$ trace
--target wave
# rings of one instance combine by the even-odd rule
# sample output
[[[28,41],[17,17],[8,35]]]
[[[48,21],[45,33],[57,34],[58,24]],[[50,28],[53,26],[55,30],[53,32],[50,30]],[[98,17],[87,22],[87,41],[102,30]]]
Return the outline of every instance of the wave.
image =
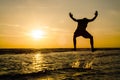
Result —
[[[32,73],[20,74],[16,73],[12,73],[1,75],[0,76],[0,80],[13,80],[17,78],[19,79],[20,78],[22,80],[22,78],[29,77],[36,77],[40,76],[38,77],[50,75],[54,73],[54,74],[58,74],[72,72],[84,72],[92,70],[91,71],[93,70],[91,69],[77,68],[62,68],[62,69],[48,70],[41,71]]]
[[[40,78],[44,77],[45,80],[48,79],[49,76],[52,77],[54,76],[54,79],[51,80],[55,80],[59,78],[58,75],[60,76],[62,73],[62,77],[64,74],[64,79],[61,80],[73,80],[77,78],[80,79],[81,78],[82,79],[83,77],[83,80],[85,76],[86,77],[90,78],[90,76],[94,77],[98,76],[97,77],[100,78],[99,76],[105,76],[105,75],[109,76],[113,75],[112,76],[116,75],[115,76],[117,75],[118,77],[120,73],[119,71],[107,73],[108,72],[103,72],[99,70],[90,69],[78,68],[65,68],[61,69],[51,70],[40,71],[35,73],[21,74],[12,74],[2,75],[0,76],[0,80],[36,80],[36,78],[39,78],[41,80]]]
[[[115,56],[120,56],[119,51],[120,53],[120,50],[115,50],[108,52],[103,52],[105,51],[97,53],[96,57],[102,57]]]

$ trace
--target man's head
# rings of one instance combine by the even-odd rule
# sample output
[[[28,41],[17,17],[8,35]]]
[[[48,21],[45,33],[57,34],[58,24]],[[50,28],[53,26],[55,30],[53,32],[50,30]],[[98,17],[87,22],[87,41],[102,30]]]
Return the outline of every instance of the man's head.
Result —
[[[83,18],[83,20],[87,20],[87,18]]]

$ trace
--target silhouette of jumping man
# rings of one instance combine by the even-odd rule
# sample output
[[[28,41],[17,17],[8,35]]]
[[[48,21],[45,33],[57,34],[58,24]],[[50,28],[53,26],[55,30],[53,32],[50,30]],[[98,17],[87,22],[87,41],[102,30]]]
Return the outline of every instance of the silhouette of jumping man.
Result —
[[[82,18],[84,19],[76,19],[74,18],[72,13],[70,12],[69,14],[70,18],[76,22],[78,22],[78,24],[77,28],[74,33],[73,40],[74,46],[74,50],[76,50],[76,38],[80,36],[83,36],[85,38],[89,38],[90,39],[91,49],[92,53],[94,50],[94,45],[93,36],[89,33],[86,31],[86,29],[88,22],[91,22],[95,20],[98,15],[98,10],[97,12],[96,10],[95,15],[92,19]]]

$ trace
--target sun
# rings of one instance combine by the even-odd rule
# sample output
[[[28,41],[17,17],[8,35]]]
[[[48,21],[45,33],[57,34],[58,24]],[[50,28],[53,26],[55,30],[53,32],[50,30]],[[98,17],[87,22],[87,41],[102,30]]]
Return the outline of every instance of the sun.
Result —
[[[33,38],[34,39],[39,40],[37,39],[43,38],[44,34],[44,31],[40,30],[32,30],[31,35]]]

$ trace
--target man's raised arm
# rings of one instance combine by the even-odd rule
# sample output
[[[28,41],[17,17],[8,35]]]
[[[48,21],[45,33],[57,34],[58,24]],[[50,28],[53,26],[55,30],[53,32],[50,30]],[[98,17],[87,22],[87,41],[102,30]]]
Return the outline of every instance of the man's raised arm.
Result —
[[[97,12],[96,10],[95,15],[92,19],[89,19],[89,22],[94,21],[98,15],[98,10]]]
[[[70,18],[74,20],[75,21],[76,21],[78,20],[74,18],[72,13],[69,13]]]

